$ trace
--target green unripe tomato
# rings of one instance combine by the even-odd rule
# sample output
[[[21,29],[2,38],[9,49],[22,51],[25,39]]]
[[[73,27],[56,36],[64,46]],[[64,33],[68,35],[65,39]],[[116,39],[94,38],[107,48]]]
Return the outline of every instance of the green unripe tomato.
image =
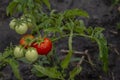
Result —
[[[11,20],[9,24],[10,28],[14,30],[15,29],[16,21],[14,18],[13,20]]]
[[[25,34],[27,32],[28,28],[26,23],[20,23],[22,24],[18,25],[15,27],[15,31],[19,34]]]
[[[32,25],[32,21],[29,17],[25,17],[27,18],[24,17],[28,15],[23,15],[21,18],[22,21],[23,19],[26,23],[28,27],[28,28],[32,28],[33,24]]]
[[[36,60],[37,60],[38,56],[38,54],[36,50],[37,49],[30,48],[32,49],[28,49],[26,52],[25,56],[28,61],[33,62]]]
[[[20,46],[16,46],[14,50],[14,56],[17,58],[23,57],[23,55],[24,57],[23,50]]]
[[[29,17],[27,20],[27,24],[29,28],[32,28],[33,24],[32,25],[32,21]]]

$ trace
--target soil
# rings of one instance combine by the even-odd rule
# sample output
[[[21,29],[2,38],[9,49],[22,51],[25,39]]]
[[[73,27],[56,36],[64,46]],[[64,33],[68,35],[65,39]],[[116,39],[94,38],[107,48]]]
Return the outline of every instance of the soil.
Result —
[[[90,57],[94,64],[96,64],[96,67],[91,67],[91,65],[89,63],[85,62],[82,64],[83,68],[82,72],[74,79],[77,80],[120,80],[120,39],[120,30],[116,28],[116,23],[120,22],[120,11],[118,10],[119,6],[120,5],[113,6],[112,4],[112,0],[50,0],[52,5],[52,8],[57,10],[58,11],[63,11],[67,9],[77,8],[82,9],[88,12],[90,16],[90,18],[88,19],[82,19],[84,20],[87,27],[91,26],[94,27],[100,26],[101,27],[105,28],[104,34],[108,42],[109,52],[109,70],[107,74],[104,73],[101,68],[101,63],[98,59],[98,49],[96,44],[91,43],[91,41],[85,39],[80,37],[75,37],[73,40],[73,48],[78,51],[81,51],[88,50]],[[9,28],[9,22],[11,19],[10,17],[6,15],[6,8],[9,2],[9,0],[2,0],[0,4],[0,52],[3,52],[6,47],[10,45],[10,43],[14,44],[14,45],[18,44],[19,38],[20,40],[21,35],[16,34],[16,32],[15,32]],[[40,79],[30,74],[30,72],[27,67],[28,67],[28,65],[21,63],[20,67],[21,75],[22,75],[24,80],[43,80],[45,79]],[[4,74],[4,78],[0,78],[0,80],[16,80],[9,66],[7,66],[2,70],[0,71]],[[60,53],[60,50],[63,49],[67,49],[66,42],[67,42],[67,38],[60,40],[56,43],[58,53]],[[62,44],[59,44],[60,43]]]

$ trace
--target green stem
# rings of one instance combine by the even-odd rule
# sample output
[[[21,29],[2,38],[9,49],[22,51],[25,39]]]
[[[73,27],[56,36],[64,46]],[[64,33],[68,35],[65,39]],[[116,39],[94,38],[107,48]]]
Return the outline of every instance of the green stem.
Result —
[[[69,52],[66,56],[64,60],[61,62],[61,66],[63,70],[67,68],[71,58],[72,54],[72,43],[73,33],[73,29],[71,29],[71,30],[68,41]]]
[[[40,36],[40,39],[42,37],[39,30],[38,26],[35,24],[37,31],[38,36]]]
[[[69,53],[72,54],[72,42],[73,34],[73,30],[71,30],[68,42],[69,49]]]
[[[68,35],[63,35],[63,36],[53,39],[52,42],[54,42],[62,38],[70,36]]]
[[[83,34],[73,34],[72,32],[72,36],[80,36],[89,38],[94,39],[92,38],[94,37],[90,36]],[[67,35],[66,35],[53,39],[52,42],[54,42],[62,38],[70,36],[68,33]]]

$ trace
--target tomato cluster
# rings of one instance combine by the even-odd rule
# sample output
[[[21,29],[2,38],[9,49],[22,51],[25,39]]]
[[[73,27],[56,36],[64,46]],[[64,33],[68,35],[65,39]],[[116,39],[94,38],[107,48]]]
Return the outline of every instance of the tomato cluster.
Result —
[[[25,56],[28,61],[34,62],[33,61],[37,60],[39,54],[40,55],[46,55],[51,51],[52,47],[52,43],[50,39],[48,38],[44,38],[42,39],[36,38],[32,35],[30,34],[26,34],[28,35],[25,35],[21,38],[19,42],[20,44],[20,46],[16,46],[14,50],[14,55],[16,58],[23,57],[24,55],[23,53],[25,52]]]
[[[37,36],[37,38],[30,34],[28,34],[24,35],[22,34],[25,34],[30,27],[31,29],[33,25],[32,22],[32,18],[31,20],[30,15],[24,15],[20,17],[21,18],[11,20],[9,24],[10,28],[16,31],[17,33],[23,35],[21,39],[20,38],[19,44],[20,42],[20,45],[15,47],[14,51],[14,55],[17,59],[18,58],[25,56],[27,60],[32,62],[36,60],[37,60],[39,54],[40,55],[46,55],[51,51],[52,47],[52,43],[50,39],[49,38],[45,38],[41,39],[43,38],[38,38]]]
[[[27,32],[28,28],[30,28],[32,25],[32,21],[28,16],[27,18],[24,16],[23,16],[19,19],[15,19],[11,20],[9,24],[10,28],[14,30],[19,34],[25,34]]]

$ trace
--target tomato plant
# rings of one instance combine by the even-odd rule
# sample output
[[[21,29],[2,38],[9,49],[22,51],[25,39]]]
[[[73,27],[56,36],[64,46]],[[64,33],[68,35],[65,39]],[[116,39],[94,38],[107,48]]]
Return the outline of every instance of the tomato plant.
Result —
[[[62,12],[55,12],[55,10],[51,10],[49,0],[12,0],[8,6],[7,9],[7,14],[16,18],[14,19],[10,22],[10,26],[12,30],[13,29],[19,34],[23,36],[20,40],[19,42],[21,46],[22,47],[15,47],[15,49],[10,49],[11,53],[7,53],[7,57],[5,54],[5,57],[1,54],[0,62],[7,60],[5,63],[9,63],[12,66],[14,73],[18,79],[18,80],[22,80],[19,73],[18,67],[18,63],[19,59],[14,58],[15,56],[18,57],[24,57],[20,60],[24,62],[26,61],[22,59],[25,58],[30,62],[35,62],[31,64],[32,66],[32,72],[36,75],[40,77],[43,76],[48,76],[49,79],[56,79],[65,80],[66,78],[69,80],[74,80],[75,76],[79,74],[82,70],[82,66],[79,62],[82,62],[83,59],[81,57],[77,57],[79,61],[74,67],[74,68],[68,71],[70,63],[71,63],[71,56],[72,58],[74,52],[73,47],[73,38],[77,36],[80,37],[88,38],[97,43],[99,48],[99,58],[103,63],[103,70],[106,71],[108,70],[108,53],[107,42],[102,32],[104,29],[100,27],[96,27],[94,28],[90,27],[88,28],[84,25],[84,21],[80,19],[80,20],[75,17],[82,17],[89,18],[89,16],[87,12],[83,10],[79,9],[74,9],[66,10]],[[56,50],[57,46],[55,46],[55,42],[65,38],[69,39],[68,40],[68,54],[65,55],[64,60],[63,58],[61,62],[60,60],[60,56],[56,56],[57,54]],[[42,8],[43,3],[47,6],[50,11],[49,10],[47,14]],[[29,28],[30,30],[30,35],[22,35],[24,34],[26,33]],[[19,14],[20,12],[22,16],[14,16],[14,14]],[[47,38],[41,39],[44,35]],[[24,52],[25,56],[23,54],[23,49],[26,48]],[[50,52],[51,50],[51,54],[47,54]],[[29,27],[29,26],[33,26],[34,27]],[[14,66],[15,64],[15,68],[14,70]],[[43,60],[40,59],[42,58]],[[49,65],[47,66],[44,65]]]
[[[50,39],[48,38],[44,38],[44,40],[39,43],[35,42],[32,44],[32,47],[36,48],[37,51],[39,55],[46,55],[51,51],[52,47],[52,43]]]

